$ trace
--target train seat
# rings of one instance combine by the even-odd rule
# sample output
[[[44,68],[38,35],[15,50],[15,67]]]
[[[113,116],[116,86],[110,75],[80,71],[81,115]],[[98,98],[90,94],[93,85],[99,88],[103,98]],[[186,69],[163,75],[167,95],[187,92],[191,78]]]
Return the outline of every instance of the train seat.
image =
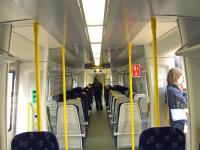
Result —
[[[119,149],[126,148],[130,148],[132,147],[131,140],[131,120],[130,103],[123,103],[120,109],[119,119],[118,122],[118,126],[117,133],[116,133],[113,135],[117,136],[117,148]],[[134,103],[134,131],[135,141],[135,145],[136,149],[138,147],[139,139],[140,134],[142,130],[142,124],[140,112],[139,107],[137,103]]]
[[[142,97],[146,97],[146,95],[144,94],[138,94],[134,95],[134,98],[133,98],[135,102],[139,104],[139,99]]]
[[[150,102],[149,97],[141,97],[139,100],[139,106],[141,114],[142,124],[142,126],[143,130],[147,128],[148,124],[148,119],[150,107]]]
[[[116,102],[115,111],[113,119],[113,131],[114,133],[117,132],[118,124],[117,125],[118,122],[120,109],[123,103],[130,103],[130,102],[129,98],[125,99],[121,99]]]
[[[85,125],[89,124],[85,121],[84,116],[83,110],[81,102],[81,99],[77,98],[78,99],[71,99],[67,101],[67,105],[68,104],[76,105],[77,106],[79,111],[78,110],[80,122],[81,128],[81,130],[82,134],[86,135],[86,130]]]
[[[54,134],[56,134],[56,130],[57,120],[57,115],[58,105],[56,101],[54,100],[48,100],[47,103],[48,109],[49,107],[49,111],[50,117],[49,115],[49,120],[51,120],[50,123],[53,130]]]
[[[30,150],[28,149],[35,150],[46,150],[44,149],[53,150],[59,150],[59,146],[55,135],[53,133],[49,132],[27,132],[16,135],[13,139],[11,145],[11,149],[14,150]]]
[[[48,127],[48,131],[53,132],[54,134],[53,128],[51,124],[50,110],[48,106],[46,107],[47,111],[47,119]]]
[[[116,103],[117,100],[121,99],[126,98],[125,95],[120,94],[116,94],[118,95],[113,96],[113,98],[110,111],[110,118],[112,122],[114,115],[114,111]]]
[[[69,149],[83,149],[82,146],[82,139],[83,135],[81,133],[81,129],[78,114],[77,108],[73,105],[67,105],[67,112],[68,116],[67,120],[68,124],[68,143]],[[64,127],[63,110],[63,103],[59,104],[58,112],[57,127],[57,137],[60,149],[64,149],[65,148],[64,139]]]
[[[116,103],[117,100],[121,99],[125,99],[127,97],[124,95],[120,94],[114,97],[112,103],[111,112],[113,115],[115,107]]]
[[[114,92],[111,92],[109,103],[109,113],[111,113],[112,109],[113,102],[116,97],[116,96],[123,95],[117,91],[112,91]]]
[[[156,128],[156,127],[154,128],[150,128],[143,131],[140,136],[139,143],[139,149],[146,150],[185,150],[185,137],[184,133],[180,130],[176,128],[170,127],[162,127]]]

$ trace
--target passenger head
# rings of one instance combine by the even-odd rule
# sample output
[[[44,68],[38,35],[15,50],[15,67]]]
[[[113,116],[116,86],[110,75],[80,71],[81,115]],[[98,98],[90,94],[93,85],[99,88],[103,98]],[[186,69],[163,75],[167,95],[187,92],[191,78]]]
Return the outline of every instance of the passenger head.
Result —
[[[181,69],[177,68],[173,68],[171,69],[170,69],[167,77],[167,81],[168,85],[173,85],[171,84],[176,85],[180,85],[183,79],[183,73]]]

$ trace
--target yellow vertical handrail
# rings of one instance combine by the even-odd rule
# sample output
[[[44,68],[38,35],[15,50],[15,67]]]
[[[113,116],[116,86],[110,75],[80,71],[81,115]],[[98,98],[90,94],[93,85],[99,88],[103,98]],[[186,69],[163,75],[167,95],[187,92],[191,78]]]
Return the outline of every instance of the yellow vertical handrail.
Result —
[[[85,68],[85,81],[86,87],[88,85],[88,81],[87,74],[87,70]]]
[[[133,84],[132,77],[132,47],[130,41],[128,44],[128,49],[129,65],[129,84],[130,94],[129,92],[130,96],[129,94],[130,99],[130,103],[131,119],[131,136],[132,146],[132,150],[134,150],[135,145],[134,140],[134,112],[133,97],[133,87],[132,82]]]
[[[102,91],[102,95],[104,99],[104,94],[105,90],[104,85],[105,87],[105,74],[103,74],[103,78],[102,85],[103,83]]]
[[[169,116],[169,112],[167,104],[166,107],[166,122],[168,126],[170,125]]]
[[[37,101],[37,116],[38,122],[37,120],[38,124],[38,131],[42,131],[42,122],[41,109],[40,94],[40,55],[39,40],[39,24],[36,20],[34,23],[34,29],[35,45],[35,63],[36,79],[36,93],[37,97],[36,95]]]
[[[64,103],[63,108],[64,106],[63,110],[64,108],[63,114],[64,112],[64,136],[65,150],[68,150],[68,130],[67,115],[67,106],[66,91],[66,85],[67,87],[66,82],[66,78],[65,73],[66,75],[65,62],[65,48],[63,45],[61,50],[62,52],[62,68],[63,84],[63,101]]]
[[[28,131],[32,131],[31,124],[32,119],[31,114],[31,109],[32,111],[31,107],[32,109],[31,102],[28,102],[28,108],[27,106],[28,110]]]
[[[160,125],[160,118],[159,105],[159,101],[158,86],[158,69],[157,64],[158,66],[157,55],[157,49],[156,34],[156,18],[154,17],[153,16],[151,20],[152,36],[152,42],[153,56],[154,72],[154,95],[155,99],[154,104],[155,124],[156,127],[159,127]]]

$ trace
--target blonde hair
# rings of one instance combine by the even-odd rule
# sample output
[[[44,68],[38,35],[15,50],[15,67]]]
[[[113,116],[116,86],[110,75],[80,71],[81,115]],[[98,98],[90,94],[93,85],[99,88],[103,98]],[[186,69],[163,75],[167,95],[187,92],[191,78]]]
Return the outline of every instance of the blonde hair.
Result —
[[[183,74],[182,70],[178,68],[172,68],[171,70],[170,68],[167,78],[168,86],[170,83],[170,85],[174,84],[177,85],[178,83],[177,82],[178,80]]]

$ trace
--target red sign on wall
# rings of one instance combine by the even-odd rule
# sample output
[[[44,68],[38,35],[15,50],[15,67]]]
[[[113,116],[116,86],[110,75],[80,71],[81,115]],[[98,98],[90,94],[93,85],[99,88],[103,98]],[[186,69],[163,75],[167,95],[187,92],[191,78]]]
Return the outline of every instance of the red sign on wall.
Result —
[[[132,73],[133,77],[140,77],[140,64],[133,64],[132,67]]]

